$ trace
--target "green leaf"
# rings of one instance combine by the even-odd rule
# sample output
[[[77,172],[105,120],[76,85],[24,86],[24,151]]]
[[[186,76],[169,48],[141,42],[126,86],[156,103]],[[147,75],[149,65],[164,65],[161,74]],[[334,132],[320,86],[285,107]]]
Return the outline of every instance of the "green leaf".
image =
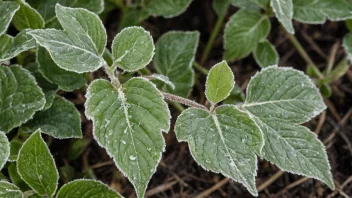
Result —
[[[264,134],[265,144],[261,155],[266,159],[280,167],[283,170],[302,175],[319,179],[329,185],[330,188],[334,188],[334,184],[332,178],[329,165],[323,144],[317,139],[316,135],[303,126],[297,125],[306,122],[323,111],[326,107],[318,90],[308,76],[299,71],[289,68],[267,67],[251,79],[247,88],[247,98],[243,106],[246,110],[252,114],[251,116],[260,127]]]
[[[56,191],[58,178],[58,172],[57,172],[54,160],[45,142],[42,138],[39,130],[32,134],[29,139],[26,140],[21,149],[17,161],[17,168],[18,172],[21,177],[38,195],[42,196],[46,195],[52,197]]]
[[[15,2],[6,1],[4,2],[0,2],[0,13],[2,13],[0,17],[0,36],[5,33],[13,17],[18,10],[19,9],[19,5]]]
[[[257,63],[260,67],[265,67],[275,65],[277,65],[279,61],[279,57],[278,53],[273,45],[268,41],[264,41],[264,42],[259,43],[255,50],[254,49],[253,55]]]
[[[81,123],[80,114],[76,108],[72,103],[61,97],[57,96],[54,100],[52,105],[48,110],[42,111],[36,113],[33,119],[21,126],[21,131],[29,133],[40,129],[42,133],[44,133],[59,139],[74,138],[82,138]]]
[[[10,155],[8,159],[8,161],[16,161],[18,156],[19,151],[23,144],[23,141],[21,141],[17,139],[12,139],[10,142]]]
[[[192,1],[193,0],[176,0],[178,1],[172,0],[144,0],[143,2],[146,9],[151,13],[157,16],[162,16],[166,18],[171,18],[179,15],[186,11]]]
[[[13,184],[14,184],[21,189],[21,191],[31,190],[30,189],[30,188],[22,179],[18,173],[17,168],[15,163],[10,163],[10,165],[8,167],[8,172],[11,180]]]
[[[7,161],[10,155],[10,144],[5,133],[0,131],[0,170],[1,170]]]
[[[164,91],[184,97],[188,97],[189,94],[193,87],[194,83],[194,71],[192,65],[198,45],[199,36],[199,32],[195,31],[171,31],[162,35],[156,43],[156,52],[155,57],[153,62],[157,72],[168,77],[171,82],[175,85],[175,90],[170,86],[165,84],[162,88]]]
[[[292,21],[294,9],[293,11],[293,4],[291,0],[271,0],[270,4],[277,18],[280,22],[285,28],[289,33],[294,34],[294,29]]]
[[[74,140],[74,141],[70,146],[68,150],[68,160],[74,160],[81,156],[81,155],[87,147],[91,141],[87,139],[76,139],[78,140]]]
[[[259,12],[261,7],[263,9],[267,9],[267,8],[269,5],[270,0],[230,0],[232,5],[236,6],[251,12]]]
[[[83,180],[75,180],[69,183],[64,185],[59,191],[57,195],[57,198],[64,198],[68,197],[73,198],[96,198],[100,197],[109,198],[118,198],[122,197],[122,196],[104,184],[100,182],[99,181],[82,179]]]
[[[28,71],[24,69],[19,66],[13,66],[9,67],[5,66],[0,66],[0,109],[0,131],[8,132],[14,128],[19,126],[23,123],[31,119],[35,112],[42,109],[45,104],[45,100],[44,95],[42,91],[38,86],[36,82],[34,77]]]
[[[150,80],[157,80],[162,82],[170,86],[172,88],[170,89],[175,89],[175,85],[170,81],[168,77],[160,74],[152,74],[148,76],[142,76],[145,77]]]
[[[216,173],[220,173],[244,185],[252,195],[257,196],[257,192],[255,183],[255,179],[257,167],[257,158],[255,153],[260,153],[263,146],[263,138],[261,132],[256,124],[251,119],[248,114],[241,111],[232,105],[224,105],[216,109],[214,113],[205,110],[192,108],[184,111],[178,118],[175,125],[175,131],[178,141],[184,141],[188,142],[191,153],[196,162],[201,165],[204,169],[209,170]]]
[[[319,24],[323,24],[328,19],[334,21],[341,21],[352,18],[352,5],[350,1],[344,0],[317,0],[313,1],[299,0],[293,0],[294,8],[294,19],[300,22],[304,23]]]
[[[105,80],[96,80],[92,82],[87,91],[87,100],[85,104],[86,109],[85,113],[88,119],[93,120],[94,136],[98,143],[107,150],[108,154],[112,157],[116,165],[131,182],[134,186],[138,197],[143,197],[149,181],[155,171],[161,157],[161,154],[165,146],[164,140],[161,131],[168,132],[170,125],[170,113],[161,93],[156,88],[154,84],[147,80],[142,78],[133,78],[117,89],[109,82]]]
[[[16,12],[13,18],[12,22],[16,29],[20,31],[27,28],[34,29],[40,29],[44,27],[44,20],[38,12],[34,9],[27,3],[23,0],[17,0],[20,6],[19,10]]]
[[[4,34],[0,36],[0,62],[8,60],[15,57],[21,53],[22,52],[30,49],[35,47],[36,46],[36,42],[35,41],[31,36],[27,34],[29,30],[24,30],[17,34],[15,38],[9,35],[5,34]]]
[[[37,61],[39,68],[40,73],[49,81],[57,85],[58,85],[59,89],[69,92],[80,88],[84,86],[86,82],[85,77],[84,79],[84,74],[80,74],[73,72],[68,71],[61,68],[53,61],[49,53],[45,48],[41,47],[39,47],[37,51]]]
[[[351,63],[352,61],[352,33],[350,33],[346,35],[343,39],[343,46],[347,54],[348,59]]]
[[[230,94],[223,102],[223,104],[234,104],[234,105],[239,103],[243,103],[245,100],[245,95],[239,86],[235,84],[235,85]]]
[[[205,93],[208,100],[215,104],[225,99],[229,96],[231,91],[233,88],[235,83],[234,80],[234,76],[232,72],[230,67],[228,66],[226,61],[223,61],[213,66],[209,72],[206,83],[206,89]]]
[[[276,165],[281,169],[292,173],[314,178],[320,180],[328,185],[332,189],[334,189],[334,184],[327,155],[324,146],[314,133],[305,127],[291,123],[289,123],[283,119],[267,118],[260,117],[255,119],[256,122],[260,127],[264,133],[265,145],[262,152],[262,156],[267,160]]]
[[[136,71],[144,67],[149,64],[153,57],[155,48],[154,46],[153,39],[149,32],[144,30],[142,27],[130,27],[122,30],[114,39],[112,45],[112,53],[114,61],[113,66],[116,66],[126,71]]]
[[[52,104],[56,95],[56,93],[58,90],[58,86],[52,83],[47,80],[43,76],[40,72],[38,68],[38,64],[36,63],[32,63],[28,65],[25,68],[30,71],[33,76],[35,77],[36,81],[41,89],[42,89],[45,96],[45,101],[46,99],[45,105],[43,110],[45,110],[49,108]]]
[[[124,28],[132,26],[138,26],[151,15],[150,14],[146,9],[135,8],[133,7],[128,7],[130,8],[126,10],[128,11],[123,15],[121,20],[119,23],[119,28],[117,29],[121,30]]]
[[[61,27],[56,17],[55,12],[55,5],[58,4],[68,7],[79,8],[84,8],[93,12],[97,14],[100,14],[104,9],[104,0],[77,0],[73,1],[61,0],[27,0],[27,2],[39,12],[44,19],[46,23],[46,27],[59,28]]]
[[[13,184],[9,183],[5,181],[0,181],[0,197],[3,198],[22,198],[24,197],[22,193],[19,189],[18,187]]]
[[[34,30],[29,32],[41,46],[47,49],[55,63],[63,69],[79,73],[88,72],[92,72],[100,68],[105,62],[102,56],[106,43],[106,34],[105,29],[101,21],[97,15],[87,10],[79,8],[72,8],[64,7],[58,4],[57,3],[56,8],[57,17],[65,31],[52,29]]]
[[[312,82],[311,79],[302,72],[289,68],[282,68],[273,66],[262,69],[262,71],[254,76],[249,83],[247,90],[247,97],[243,107],[256,116],[262,118],[273,118],[282,119],[288,122],[295,123],[303,123],[308,121],[312,118],[321,113],[326,107],[320,94],[319,91]]]
[[[267,36],[269,32],[271,27],[270,22],[267,16],[257,13],[253,13],[243,10],[239,10],[233,15],[231,17],[225,28],[224,39],[224,45],[225,53],[224,58],[229,61],[246,57],[254,50],[259,42],[264,40]]]

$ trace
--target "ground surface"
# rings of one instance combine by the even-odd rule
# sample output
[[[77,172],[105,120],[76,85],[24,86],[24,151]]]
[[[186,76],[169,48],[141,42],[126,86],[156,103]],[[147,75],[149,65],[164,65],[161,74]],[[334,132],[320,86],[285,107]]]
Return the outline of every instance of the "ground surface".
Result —
[[[310,129],[319,133],[319,139],[325,143],[333,174],[337,187],[335,191],[331,191],[327,186],[316,180],[306,178],[288,173],[281,173],[276,166],[271,164],[264,160],[260,160],[257,181],[257,185],[260,192],[259,197],[352,197],[352,69],[347,74],[332,84],[333,95],[326,101],[328,109],[322,114],[306,124]],[[172,129],[165,137],[167,146],[161,162],[148,187],[147,196],[154,197],[195,197],[203,192],[206,197],[253,197],[239,184],[228,180],[221,175],[208,172],[199,167],[192,158],[186,143],[178,143]],[[77,91],[73,93],[60,93],[76,104],[82,114],[84,136],[92,140],[89,146],[78,160],[69,163],[66,158],[68,150],[62,148],[70,142],[66,140],[53,140],[50,149],[54,156],[58,166],[70,165],[75,168],[77,172],[84,172],[86,176],[95,177],[118,191],[126,197],[134,197],[134,191],[132,186],[128,181],[115,167],[106,153],[92,138],[92,123],[83,116],[84,91]],[[171,30],[198,30],[201,34],[196,60],[199,60],[216,20],[216,16],[211,7],[211,1],[195,0],[187,12],[178,17],[172,19],[150,18],[143,23],[144,27],[151,32],[155,40],[164,33]],[[349,32],[343,22],[328,22],[323,25],[306,25],[295,22],[296,36],[316,64],[323,70],[335,43],[337,45],[336,62],[342,59],[345,55],[341,44],[343,36]],[[272,19],[273,27],[269,39],[276,47],[280,55],[280,66],[291,66],[297,69],[305,70],[306,64],[288,39],[276,20]],[[236,83],[244,89],[250,78],[259,68],[251,56],[238,62],[229,63],[236,76]],[[209,68],[216,63],[221,61],[223,52],[221,32],[216,41],[208,59],[202,66]],[[110,44],[113,37],[117,32],[117,28],[119,21],[119,10],[113,10],[108,16],[105,24],[108,30]],[[204,88],[205,76],[198,72],[200,87],[196,85],[191,95],[192,100],[204,101]],[[237,8],[230,8],[225,21],[235,12]],[[179,112],[171,107],[173,117],[172,124]],[[97,77],[103,74],[98,72],[93,75]],[[273,181],[267,185],[262,185],[269,181]],[[148,68],[153,71],[152,64]],[[61,184],[65,181],[61,180]]]

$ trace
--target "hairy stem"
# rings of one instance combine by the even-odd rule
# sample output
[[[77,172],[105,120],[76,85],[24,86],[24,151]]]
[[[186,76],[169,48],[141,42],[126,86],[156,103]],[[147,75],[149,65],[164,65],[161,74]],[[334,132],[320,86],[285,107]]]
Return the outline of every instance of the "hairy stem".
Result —
[[[220,31],[223,24],[224,20],[225,17],[227,12],[224,12],[220,15],[219,15],[213,31],[212,32],[210,37],[207,43],[205,50],[203,52],[202,57],[200,63],[203,64],[204,64],[207,59],[210,52],[213,46],[213,44],[216,38]],[[227,10],[228,6],[226,9]]]
[[[295,36],[287,32],[286,33],[286,34],[289,39],[294,46],[297,50],[301,56],[305,61],[307,64],[313,67],[314,67],[317,72],[317,75],[320,77],[318,78],[322,78],[324,77],[323,75],[312,60],[308,54],[303,47],[296,38]]]
[[[203,109],[208,110],[207,107],[196,102],[179,96],[171,94],[164,92],[160,92],[163,94],[164,98],[170,101],[171,101],[183,104],[187,106]]]
[[[121,85],[120,81],[118,79],[114,73],[114,69],[113,71],[107,64],[104,64],[104,67],[103,65],[105,72],[108,76],[111,81],[112,85],[116,87],[117,88],[119,88]]]

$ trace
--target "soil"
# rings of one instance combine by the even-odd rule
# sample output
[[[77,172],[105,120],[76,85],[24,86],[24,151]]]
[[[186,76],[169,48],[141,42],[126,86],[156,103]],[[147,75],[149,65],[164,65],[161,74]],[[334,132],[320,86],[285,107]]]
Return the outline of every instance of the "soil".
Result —
[[[301,176],[288,173],[284,173],[267,186],[260,186],[265,182],[270,181],[274,175],[281,174],[276,166],[264,160],[259,160],[257,178],[257,185],[262,187],[258,197],[352,197],[352,81],[352,70],[350,69],[347,74],[331,84],[332,88],[332,97],[325,99],[328,107],[325,113],[304,124],[313,131],[317,131],[320,139],[325,143],[335,182],[336,190],[332,191],[325,185],[317,180],[305,178]],[[187,143],[179,143],[176,139],[173,129],[168,133],[164,135],[167,145],[160,164],[147,189],[147,197],[195,197],[201,193],[208,192],[216,185],[212,193],[208,193],[205,197],[252,197],[241,184],[228,180],[221,175],[205,171],[192,159]],[[50,148],[59,167],[66,165],[74,167],[77,172],[83,172],[86,177],[97,178],[118,191],[126,197],[135,197],[133,186],[116,168],[106,153],[92,138],[92,123],[84,117],[84,92],[78,91],[72,93],[60,93],[75,103],[82,114],[82,128],[85,137],[92,141],[81,157],[75,161],[67,162],[67,146],[72,140],[53,140]],[[164,33],[171,30],[198,30],[201,34],[196,60],[199,60],[214,26],[217,18],[211,7],[211,1],[194,0],[188,10],[180,16],[170,19],[158,18],[151,17],[143,23],[143,27],[150,31],[156,41]],[[294,21],[297,38],[320,69],[324,69],[329,58],[334,44],[338,45],[335,63],[339,62],[346,54],[341,45],[342,39],[348,32],[344,22],[328,22],[322,25],[306,25]],[[305,71],[307,65],[285,35],[277,20],[273,18],[271,32],[268,38],[276,47],[280,55],[280,66],[291,66],[297,69]],[[229,63],[236,76],[236,82],[240,87],[245,88],[251,76],[260,69],[255,62],[252,55],[239,61]],[[222,60],[223,50],[222,31],[215,41],[214,46],[207,61],[202,65],[208,68]],[[108,16],[105,24],[108,30],[110,43],[117,31],[120,15],[119,10],[113,10]],[[204,100],[204,88],[205,76],[197,71],[200,86],[195,86],[190,98],[199,102]],[[173,117],[172,126],[179,112],[170,105]],[[225,21],[238,9],[232,7],[228,11]],[[102,72],[95,72],[94,77],[104,77]],[[148,69],[154,71],[151,64]],[[64,180],[59,181],[63,185]]]

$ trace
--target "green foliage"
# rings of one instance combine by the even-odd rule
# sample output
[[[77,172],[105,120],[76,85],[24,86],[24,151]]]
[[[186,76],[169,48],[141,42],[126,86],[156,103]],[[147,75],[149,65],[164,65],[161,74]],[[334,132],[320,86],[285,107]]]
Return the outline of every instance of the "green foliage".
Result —
[[[352,4],[346,0],[285,1],[281,0],[216,0],[211,3],[218,19],[206,47],[209,51],[219,31],[231,4],[241,8],[231,16],[224,29],[224,59],[234,61],[247,57],[251,53],[259,66],[264,68],[249,81],[245,97],[240,87],[236,85],[231,67],[224,61],[215,65],[208,71],[195,61],[200,35],[199,31],[169,31],[162,35],[155,44],[152,35],[142,27],[135,27],[151,15],[169,18],[182,14],[193,0],[154,0],[134,1],[125,5],[122,1],[115,1],[122,14],[118,29],[123,29],[107,44],[107,33],[102,21],[114,7],[106,9],[102,16],[104,0],[30,0],[0,1],[0,100],[0,159],[1,179],[7,179],[4,175],[9,176],[13,184],[0,180],[0,197],[122,197],[100,181],[82,179],[70,181],[76,177],[96,178],[92,167],[87,167],[83,174],[68,163],[59,167],[62,182],[67,183],[57,190],[59,176],[54,159],[49,150],[50,138],[47,145],[42,137],[48,135],[58,139],[69,138],[82,138],[80,106],[79,110],[66,97],[71,98],[73,90],[78,99],[74,103],[80,105],[84,102],[82,91],[86,91],[85,114],[88,119],[93,121],[93,137],[96,142],[107,151],[117,167],[135,188],[137,197],[144,197],[149,182],[156,170],[166,146],[163,133],[170,130],[170,111],[164,99],[169,100],[182,112],[177,119],[174,128],[178,140],[187,142],[191,153],[197,163],[206,170],[221,174],[243,185],[254,196],[258,195],[255,180],[257,170],[258,156],[278,166],[282,170],[320,180],[334,190],[334,184],[324,144],[306,127],[301,125],[321,113],[326,108],[320,92],[329,97],[332,92],[329,84],[344,75],[350,69],[347,60],[352,61],[352,34],[347,34],[342,43],[348,56],[334,67],[331,62],[325,71],[321,72],[310,62],[307,73],[314,79],[321,92],[306,75],[291,68],[277,67],[279,56],[275,48],[267,38],[271,28],[270,17],[275,16],[288,33],[294,34],[292,19],[305,23],[322,23],[327,20],[338,21],[352,18]],[[88,138],[69,140],[67,159],[71,162],[78,159],[92,141]],[[198,83],[203,80],[202,76],[195,75],[192,65],[207,75],[205,87],[205,96],[194,95],[193,99],[199,100],[208,99],[204,106],[188,99],[197,78],[197,91],[204,88]],[[7,30],[11,23],[19,32],[13,37],[15,29]],[[145,68],[153,60],[154,69]],[[176,102],[192,107],[186,110]],[[104,71],[109,80],[101,79]],[[89,73],[101,68],[105,69],[93,74]],[[203,54],[201,64],[208,58]]]
[[[35,40],[29,35],[28,34],[28,30],[23,30],[14,37],[10,36],[11,35],[4,34],[0,36],[0,43],[3,45],[0,45],[0,62],[3,61],[13,58],[18,55],[22,52],[33,48],[36,46]]]
[[[270,30],[271,25],[269,19],[265,16],[258,13],[252,13],[245,10],[240,10],[232,16],[226,25],[224,35],[224,48],[225,50],[224,59],[229,60],[227,61],[243,58],[249,55],[252,51],[256,49],[258,43],[265,40]]]
[[[21,131],[29,133],[40,129],[42,133],[44,133],[59,139],[68,138],[81,138],[82,136],[80,117],[80,114],[73,104],[65,99],[61,97],[56,96],[50,108],[44,111],[37,112],[33,118],[28,122],[21,126]]]
[[[18,4],[19,2],[20,7],[19,9],[15,14],[12,21],[13,25],[20,31],[27,28],[34,29],[39,29],[44,27],[44,20],[38,12],[34,9],[27,3],[23,0],[17,0]]]
[[[42,138],[39,130],[34,133],[31,136],[23,145],[19,153],[17,161],[17,168],[18,172],[21,177],[38,195],[42,196],[46,195],[52,197],[56,191],[58,178],[58,173],[56,169],[54,160],[45,142]]]
[[[325,23],[327,19],[334,21],[339,21],[352,18],[352,14],[351,12],[352,8],[352,4],[348,1],[344,0],[317,0],[313,1],[299,0],[293,0],[294,8],[294,19],[303,23],[321,24]]]
[[[273,65],[277,65],[279,61],[279,56],[274,46],[268,41],[264,41],[264,42],[259,43],[253,53],[253,55],[257,63],[260,67],[265,67]]]
[[[1,150],[0,155],[0,170],[1,170],[8,159],[10,155],[10,144],[5,134],[5,133],[0,131],[0,152]]]
[[[94,133],[95,138],[100,145],[105,148],[114,161],[117,166],[131,182],[135,187],[138,197],[143,197],[148,183],[155,170],[160,160],[165,144],[161,131],[168,132],[170,125],[170,112],[160,93],[152,83],[142,78],[134,78],[117,88],[107,80],[96,80],[91,83],[87,92],[87,100],[85,104],[87,117],[93,121]]]
[[[0,181],[0,196],[3,198],[23,198],[23,194],[22,193],[18,187],[12,184],[5,181]]]
[[[166,18],[169,18],[177,16],[181,14],[185,11],[192,1],[192,0],[144,0],[143,3],[145,7],[150,13],[155,15],[158,16],[162,16]]]
[[[5,33],[12,19],[16,12],[20,7],[19,6],[16,2],[5,1],[1,1],[0,4],[0,14],[1,12],[0,21],[0,36]]]
[[[224,61],[220,63],[212,67],[212,68],[209,72],[206,83],[206,89],[205,94],[208,100],[214,104],[219,102],[227,98],[230,94],[230,93],[234,86],[234,76],[231,70],[227,64],[226,61]]]
[[[288,0],[271,0],[270,3],[271,6],[276,16],[281,23],[289,33],[294,34],[294,28],[292,23],[293,13],[293,4],[291,0],[287,1]]]
[[[24,69],[19,66],[14,66],[8,67],[4,66],[0,66],[0,85],[1,83],[0,92],[0,103],[2,104],[0,107],[0,130],[7,133],[14,128],[19,126],[30,119],[31,119],[35,112],[42,109],[45,104],[45,100],[44,95],[42,91],[38,86],[33,76],[28,71]]]
[[[64,7],[58,4],[55,6],[58,19],[64,30],[48,29],[34,30],[29,32],[41,46],[47,49],[55,63],[63,69],[79,73],[94,71],[100,68],[105,62],[102,56],[106,43],[106,33],[103,25],[97,15],[87,10],[79,8],[72,8]],[[72,56],[73,54],[77,56]]]
[[[59,198],[64,198],[68,197],[75,198],[98,198],[102,197],[107,198],[120,198],[121,196],[107,186],[100,182],[92,180],[76,180],[74,181],[64,185],[59,191],[56,197]]]
[[[130,27],[122,30],[114,39],[112,45],[113,67],[118,67],[126,71],[135,71],[140,69],[146,66],[151,61],[154,54],[154,45],[153,40],[149,32],[145,31],[142,27]]]
[[[194,58],[198,45],[199,36],[199,32],[194,31],[192,32],[171,31],[166,33],[160,37],[156,44],[156,53],[153,61],[156,69],[158,73],[162,74],[168,77],[171,82],[175,85],[175,88],[169,85],[165,84],[162,85],[162,90],[166,91],[166,92],[175,94],[183,97],[187,97],[192,89],[194,84],[194,70],[192,69],[192,65]]]
[[[93,12],[99,14],[103,11],[104,7],[104,0],[77,0],[73,1],[61,0],[27,0],[28,3],[34,8],[38,11],[43,18],[45,22],[45,26],[47,27],[54,28],[61,28],[60,24],[57,19],[55,13],[55,5],[58,4],[68,7],[79,8],[84,8]]]

